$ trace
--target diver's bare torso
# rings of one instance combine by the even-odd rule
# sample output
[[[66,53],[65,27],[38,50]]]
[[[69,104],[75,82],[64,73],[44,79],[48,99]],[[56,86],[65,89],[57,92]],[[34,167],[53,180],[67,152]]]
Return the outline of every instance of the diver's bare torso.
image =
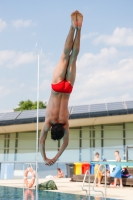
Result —
[[[46,118],[52,126],[52,124],[54,124],[58,123],[66,125],[67,124],[68,124],[69,113],[68,110],[68,102],[70,94],[60,93],[54,92],[52,89],[51,94],[47,107],[46,114]]]

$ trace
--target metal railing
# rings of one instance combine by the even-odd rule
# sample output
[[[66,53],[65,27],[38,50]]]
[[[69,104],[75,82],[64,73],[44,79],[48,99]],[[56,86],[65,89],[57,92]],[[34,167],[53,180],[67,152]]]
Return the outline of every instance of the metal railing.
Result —
[[[90,196],[90,170],[87,170],[84,176],[84,178],[82,184],[82,191],[85,191],[86,192],[86,196],[87,194],[89,198]],[[96,184],[96,178],[97,180],[99,170],[102,165],[99,165],[96,175],[94,181],[92,188],[92,189],[94,192],[98,192],[102,194],[102,198],[106,200],[106,164],[105,166],[103,165],[105,169],[105,194],[103,191],[99,190],[95,190],[95,188],[94,188]],[[84,184],[86,179],[87,173],[88,175],[88,186],[89,184],[88,195],[87,193],[87,189],[84,189]]]
[[[86,170],[86,172],[84,176],[84,178],[82,184],[82,191],[86,191],[86,195],[87,194],[87,190],[85,189],[84,188],[84,184],[86,179],[87,173],[88,175],[88,180],[89,186],[88,193],[89,191],[88,195],[90,195],[90,170]]]
[[[103,199],[107,200],[106,199],[106,165],[100,165],[99,165],[97,172],[95,176],[94,183],[92,187],[92,190],[95,192],[100,192],[102,195]],[[100,170],[100,167],[103,166],[104,166],[105,170],[105,185],[104,183],[105,189],[105,193],[101,190],[95,190],[96,181],[98,176],[98,174]]]

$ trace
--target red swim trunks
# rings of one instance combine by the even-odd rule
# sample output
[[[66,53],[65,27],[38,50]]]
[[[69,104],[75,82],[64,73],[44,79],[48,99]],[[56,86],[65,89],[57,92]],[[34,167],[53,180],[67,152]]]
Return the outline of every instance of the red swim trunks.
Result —
[[[73,88],[71,84],[66,80],[64,80],[56,84],[51,84],[52,89],[56,92],[63,93],[71,93]]]

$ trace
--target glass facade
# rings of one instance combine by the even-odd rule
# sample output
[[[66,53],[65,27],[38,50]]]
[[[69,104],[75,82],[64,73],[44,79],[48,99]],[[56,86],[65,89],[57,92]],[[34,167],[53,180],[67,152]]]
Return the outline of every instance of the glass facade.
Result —
[[[126,146],[133,146],[133,122],[129,123],[106,125],[91,126],[70,128],[70,135],[69,144],[67,148],[64,152],[59,159],[60,162],[70,162],[85,161],[89,161],[93,160],[95,152],[100,152],[100,159],[105,158],[108,160],[114,160],[114,151],[119,149],[122,160],[126,160]],[[0,162],[4,161],[8,161],[13,162],[11,161],[29,162],[35,161],[36,136],[36,132],[19,132],[17,133],[0,134]],[[62,144],[62,140],[58,142],[52,141],[49,133],[47,138],[46,145],[46,149],[47,157],[53,158]],[[128,160],[133,160],[133,148],[129,149],[128,156]],[[38,162],[42,162],[43,160],[38,148]]]

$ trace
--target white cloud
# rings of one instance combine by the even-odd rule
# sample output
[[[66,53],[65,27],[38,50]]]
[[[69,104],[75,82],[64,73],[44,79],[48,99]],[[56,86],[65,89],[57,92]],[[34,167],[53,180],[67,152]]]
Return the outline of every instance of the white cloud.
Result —
[[[36,25],[33,21],[32,23],[32,20],[25,20],[20,19],[12,21],[12,24],[14,27],[19,29],[20,28],[26,28],[31,26],[35,26]]]
[[[77,105],[93,103],[98,103],[129,100],[133,99],[133,96],[131,92],[129,92],[133,90],[133,76],[132,78],[133,70],[133,59],[129,57],[124,56],[124,52],[119,52],[116,48],[110,47],[112,48],[105,48],[101,49],[99,53],[95,54],[91,53],[87,53],[82,56],[77,62],[77,73],[76,82],[72,93],[70,98],[69,105]],[[40,90],[40,94],[42,99],[48,99],[50,94],[51,76],[52,78],[53,71],[56,65],[54,63],[50,62],[49,58],[42,54],[42,59],[41,63],[42,63],[41,73]],[[37,90],[34,87],[33,90]],[[43,90],[43,95],[42,93]]]
[[[12,90],[2,85],[0,85],[0,99],[1,99],[8,95],[12,92]]]
[[[113,59],[114,60],[118,59],[119,53],[116,48],[110,47],[112,48],[104,48],[100,50],[100,53],[96,54],[90,53],[86,53],[79,59],[77,63],[78,63],[78,65],[81,69],[82,71],[84,67],[85,69],[83,70],[87,70],[91,68],[91,70],[100,68],[104,67],[105,63],[107,63],[107,69],[110,66],[109,61]]]
[[[51,88],[51,83],[54,70],[57,64],[55,64],[55,63],[51,61],[50,56],[47,56],[43,53],[41,53],[40,56],[40,90],[44,91],[45,90],[46,92],[46,89],[48,94],[49,92],[49,91]],[[34,87],[33,86],[32,91],[36,91],[37,89],[38,88]]]
[[[6,50],[2,50],[4,51],[0,51],[0,66],[5,66],[11,68],[18,67],[16,66],[27,64],[33,63],[36,60],[37,56],[32,52],[26,52],[28,53],[14,51]]]
[[[47,89],[49,93],[50,90],[51,88],[51,83],[50,79],[46,79],[42,81],[40,81],[40,83],[39,90],[42,91],[46,92]],[[33,91],[37,91],[37,87],[33,87],[32,90]]]
[[[32,36],[36,36],[37,35],[36,32],[32,32],[31,34]]]
[[[98,35],[98,32],[92,32],[88,34],[84,34],[81,36],[81,40],[90,38],[94,37]]]
[[[0,113],[6,113],[13,112],[13,109],[3,109],[5,110],[1,109],[0,108]]]
[[[133,59],[131,58],[119,58],[119,54],[117,51],[117,58],[119,59],[116,59],[116,54],[114,53],[110,56],[110,49],[106,50],[107,51],[102,51],[98,54],[97,55],[91,54],[87,54],[83,55],[79,61],[77,63],[77,75],[76,82],[74,86],[73,92],[71,96],[69,105],[75,105],[93,103],[97,103],[129,100],[133,99],[133,93],[132,95],[133,85],[133,75],[132,77],[133,71]],[[115,52],[115,48],[114,50],[112,52]]]
[[[7,23],[0,18],[0,32],[1,32],[7,27]]]
[[[40,85],[40,90],[44,91],[48,90],[49,92],[51,89],[51,81],[48,79],[43,81],[42,82]]]
[[[43,53],[41,53],[40,56],[40,66],[42,66],[41,69],[41,76],[45,77],[44,76],[44,74],[51,75],[52,77],[55,68],[57,64],[52,61],[51,62],[50,56],[47,56]]]
[[[103,43],[107,45],[111,45],[114,46],[112,45],[127,46],[133,46],[133,29],[129,28],[121,28],[117,27],[113,32],[112,35],[101,35],[99,36],[93,41],[96,45],[100,43]]]
[[[3,105],[5,97],[7,101],[7,97],[8,97],[13,94],[14,90],[14,87],[12,87],[15,82],[15,78],[14,80],[11,76],[9,79],[7,75],[7,77],[2,77],[4,76],[0,77],[0,99]],[[1,75],[3,75],[3,73],[0,74]],[[2,73],[2,70],[1,71]]]
[[[20,84],[20,89],[22,89],[27,86],[23,83]]]

